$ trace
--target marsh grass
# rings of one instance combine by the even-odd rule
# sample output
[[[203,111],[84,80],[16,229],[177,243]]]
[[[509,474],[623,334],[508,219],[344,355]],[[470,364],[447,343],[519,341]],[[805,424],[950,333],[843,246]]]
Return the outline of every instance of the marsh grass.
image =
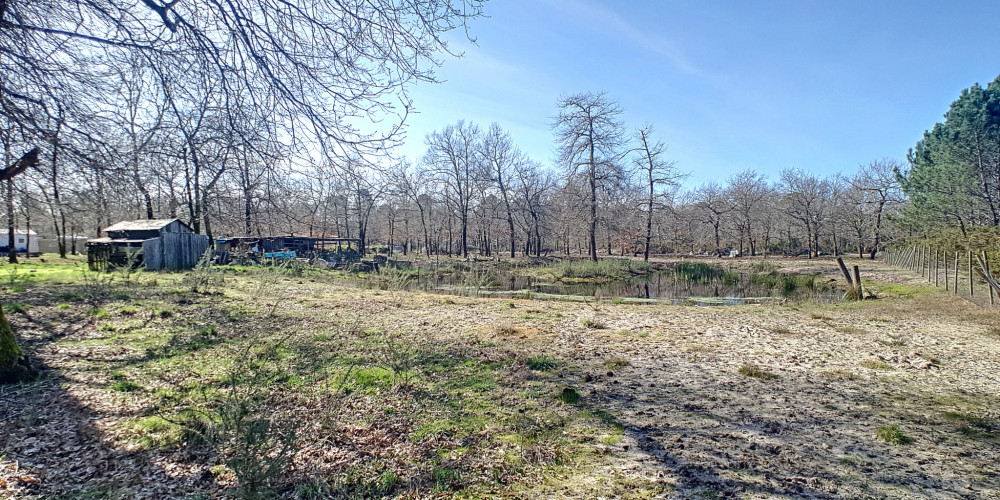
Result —
[[[740,278],[739,274],[734,273],[715,265],[699,262],[682,262],[677,264],[674,268],[675,275],[681,280],[695,283],[708,284],[716,282],[726,285],[734,285],[738,283]]]

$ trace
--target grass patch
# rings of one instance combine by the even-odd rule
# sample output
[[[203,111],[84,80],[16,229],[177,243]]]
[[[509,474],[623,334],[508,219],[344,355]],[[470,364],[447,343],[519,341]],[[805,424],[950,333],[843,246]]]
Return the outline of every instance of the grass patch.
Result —
[[[701,262],[681,262],[676,265],[674,270],[678,279],[684,281],[703,284],[718,283],[726,285],[736,285],[739,281],[739,275],[728,271],[721,267]]]
[[[767,371],[756,365],[751,363],[746,363],[739,367],[738,372],[739,374],[762,381],[765,381],[777,379],[778,375]]]
[[[569,404],[574,404],[578,403],[581,399],[581,395],[575,388],[571,387],[564,387],[560,393],[557,397],[562,402]]]
[[[535,371],[547,371],[556,367],[557,363],[553,360],[545,356],[529,358],[526,362],[528,368]]]
[[[499,336],[509,336],[518,334],[521,331],[510,322],[502,322],[495,325],[492,329],[492,333]]]
[[[906,298],[935,293],[936,291],[933,287],[918,285],[896,284],[886,284],[878,288],[877,293],[881,295],[886,295]]]
[[[958,424],[958,432],[970,438],[977,439],[992,439],[1000,437],[1000,424],[989,419],[970,414],[957,412],[946,412],[941,415],[944,420]]]
[[[891,366],[879,360],[872,359],[868,359],[860,362],[861,366],[872,370],[887,371],[895,369]]]
[[[109,388],[110,390],[118,392],[134,392],[142,390],[142,387],[134,383],[127,380],[119,380],[111,385]]]
[[[862,335],[868,333],[865,329],[858,327],[850,325],[842,326],[835,327],[835,331],[845,334],[850,335]]]
[[[626,367],[632,365],[627,359],[620,357],[613,357],[604,361],[603,365],[606,369],[611,370],[618,370]]]
[[[876,437],[880,440],[889,444],[898,445],[904,445],[912,442],[912,439],[903,434],[900,428],[894,424],[895,425],[881,426],[876,430]]]
[[[133,316],[139,312],[139,308],[135,306],[124,306],[118,309],[118,314],[125,316]]]
[[[159,449],[173,447],[179,445],[183,442],[186,432],[183,427],[157,416],[150,416],[136,419],[125,425],[125,438],[134,442],[144,449]]]
[[[594,318],[585,318],[580,320],[581,326],[588,329],[606,329],[607,325],[602,321],[598,319]]]
[[[986,328],[986,334],[991,337],[1000,338],[1000,325],[995,324],[990,326]]]
[[[25,305],[18,303],[9,303],[4,305],[4,309],[9,313],[25,313],[29,307]]]

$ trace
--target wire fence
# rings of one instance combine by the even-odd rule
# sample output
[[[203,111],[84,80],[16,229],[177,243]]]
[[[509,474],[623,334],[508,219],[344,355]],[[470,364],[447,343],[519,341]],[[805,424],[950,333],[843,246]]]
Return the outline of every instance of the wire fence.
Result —
[[[1000,282],[990,262],[996,263],[995,255],[991,260],[990,252],[985,249],[974,249],[962,251],[938,248],[927,245],[912,245],[908,247],[887,248],[883,253],[883,262],[898,267],[904,268],[920,274],[929,283],[939,287],[943,287],[951,293],[964,297],[978,304],[994,306],[1000,303]]]

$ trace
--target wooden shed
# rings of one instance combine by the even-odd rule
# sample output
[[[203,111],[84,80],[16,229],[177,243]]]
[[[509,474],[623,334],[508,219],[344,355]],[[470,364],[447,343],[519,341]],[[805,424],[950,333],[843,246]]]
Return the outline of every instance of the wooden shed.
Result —
[[[148,270],[169,269],[173,270],[192,269],[209,247],[208,236],[196,234],[189,226],[177,219],[144,220],[125,221],[114,224],[103,231],[106,236],[88,241],[88,264],[92,270],[104,270],[109,265],[142,265]]]

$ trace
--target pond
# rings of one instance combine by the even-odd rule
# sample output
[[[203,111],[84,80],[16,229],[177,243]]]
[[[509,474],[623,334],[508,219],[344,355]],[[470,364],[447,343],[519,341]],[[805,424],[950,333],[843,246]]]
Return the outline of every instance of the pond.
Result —
[[[442,266],[419,266],[412,271],[408,287],[435,293],[472,296],[580,301],[599,300],[627,302],[702,305],[734,305],[810,299],[826,302],[840,301],[843,293],[832,288],[822,276],[779,273],[773,265],[738,268],[690,262],[655,266],[633,264],[629,260],[610,264],[603,264],[596,270],[586,264],[560,264],[548,267],[511,268],[467,265],[461,263]]]

